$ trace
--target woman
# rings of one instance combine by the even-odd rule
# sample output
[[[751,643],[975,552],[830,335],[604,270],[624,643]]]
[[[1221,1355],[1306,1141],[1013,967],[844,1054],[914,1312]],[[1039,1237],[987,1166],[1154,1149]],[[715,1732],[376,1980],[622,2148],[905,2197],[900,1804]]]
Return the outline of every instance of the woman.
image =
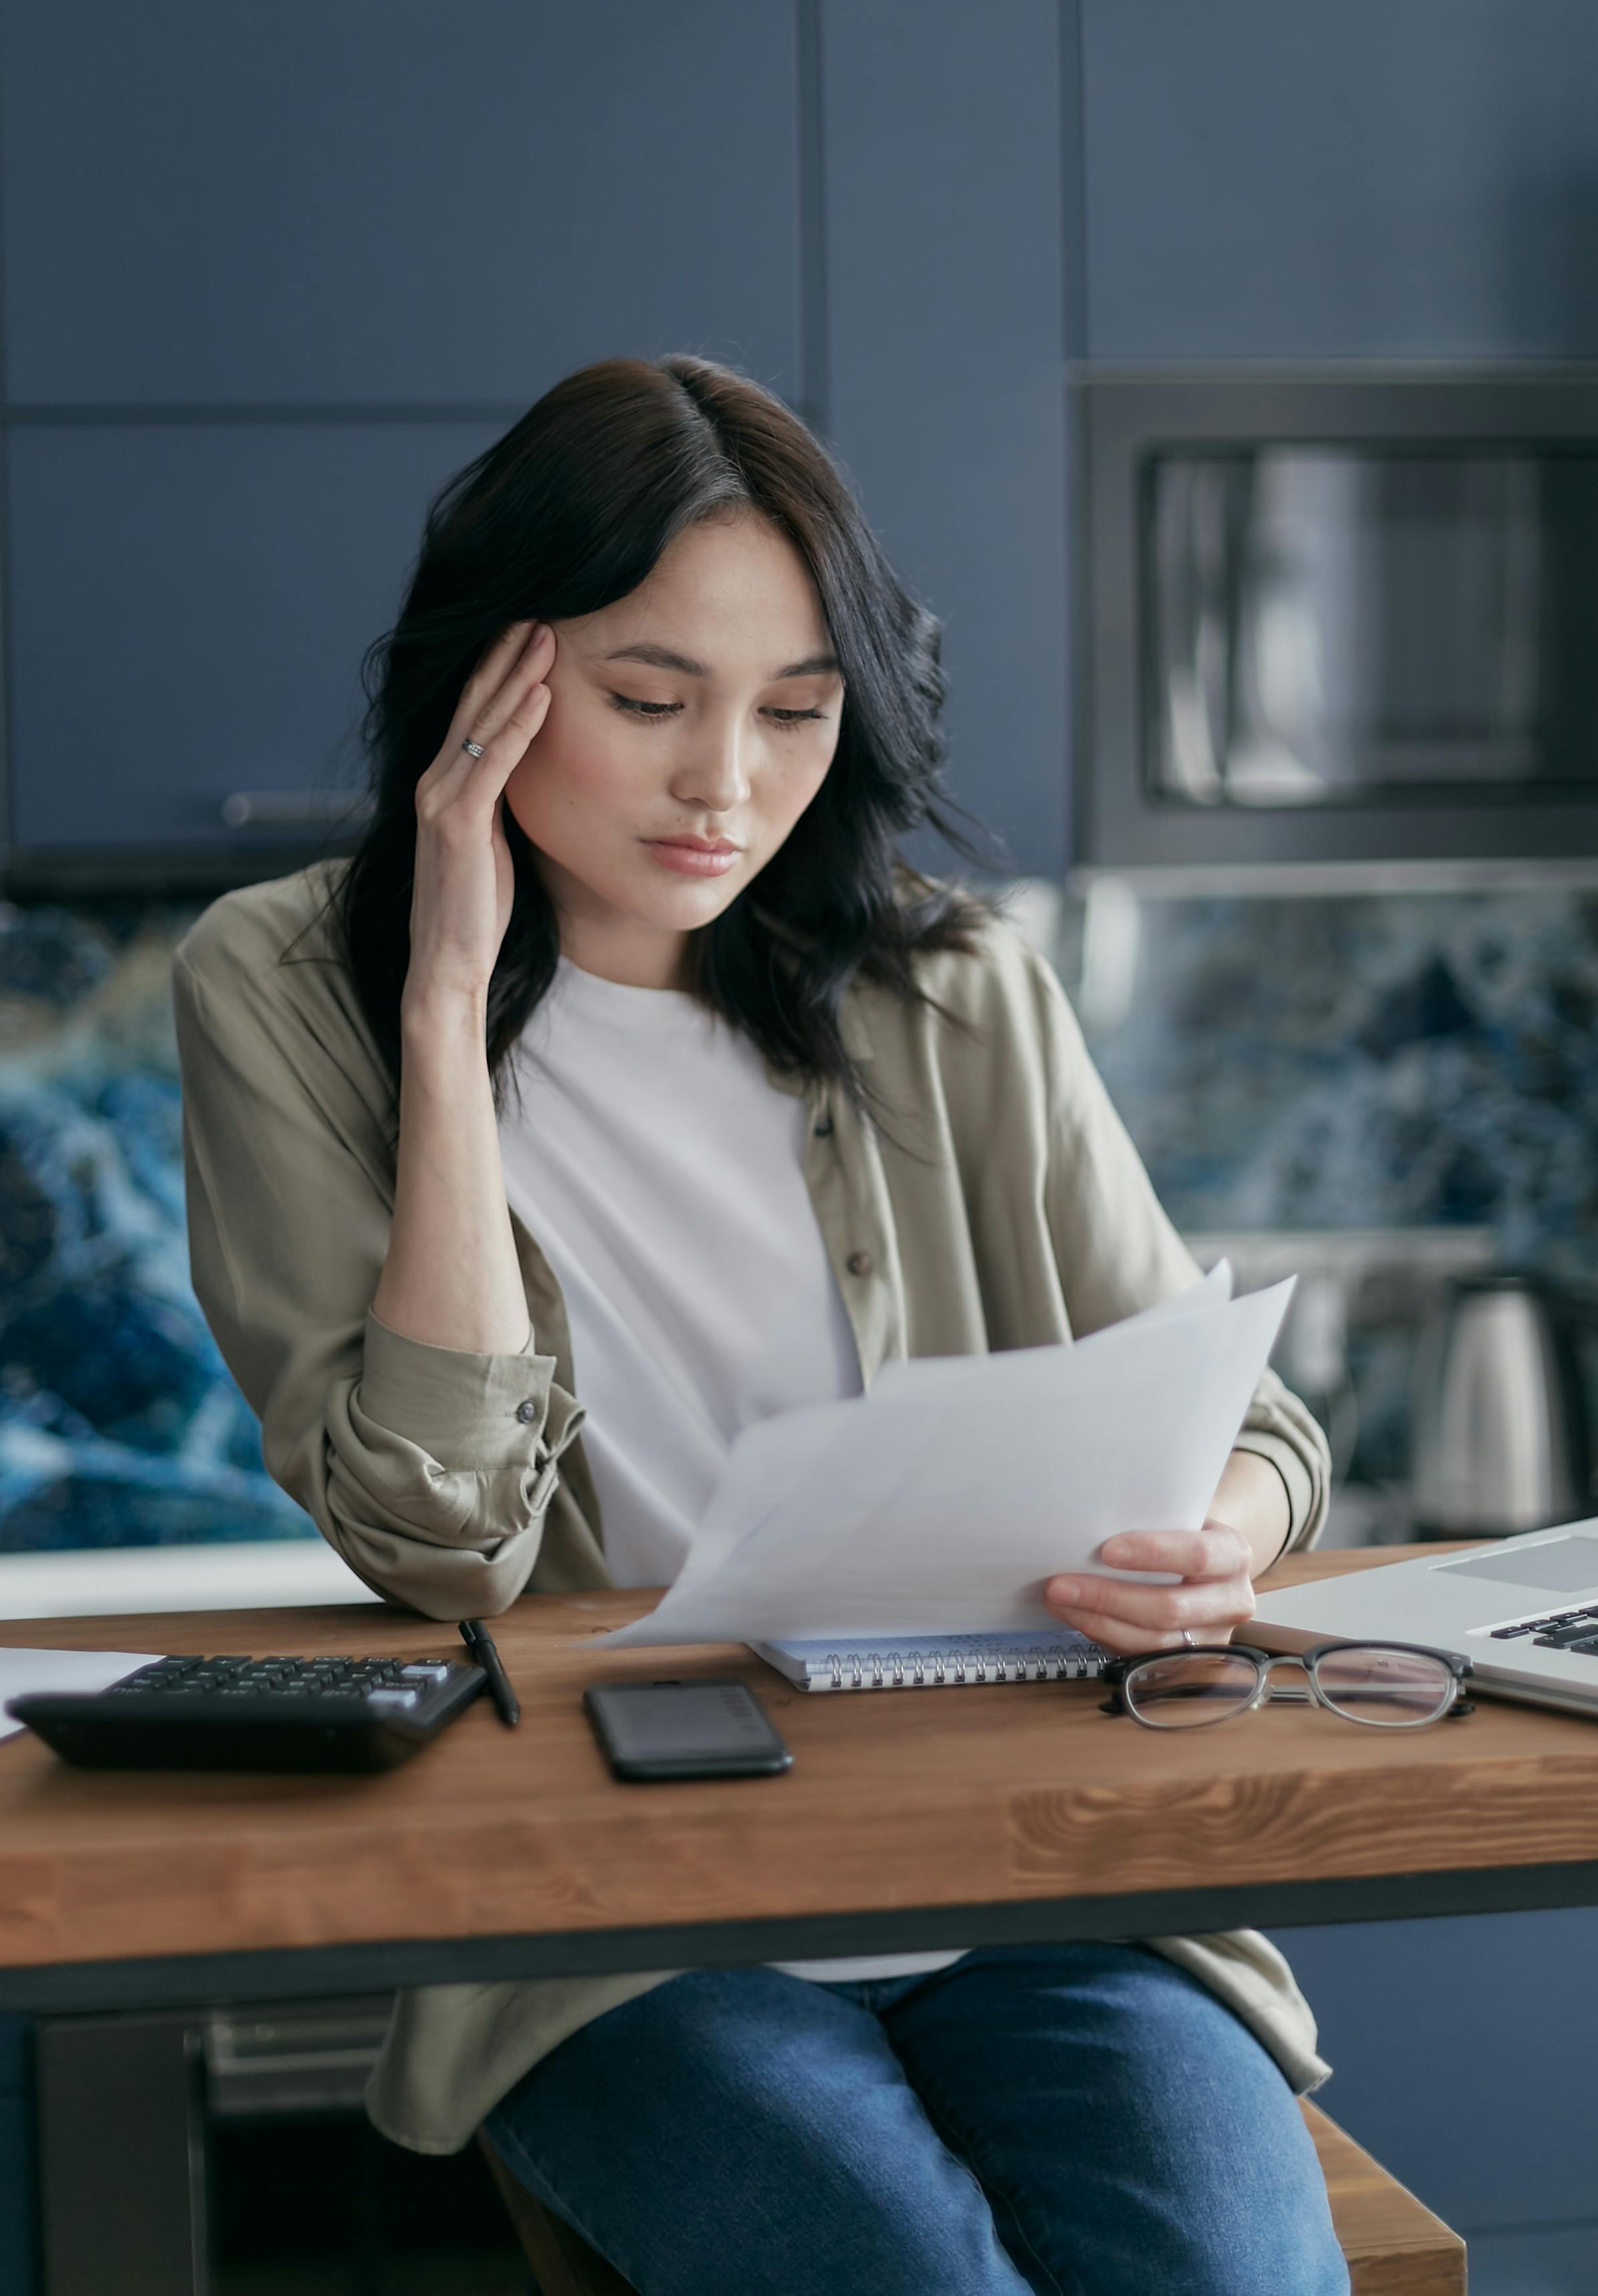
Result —
[[[190,933],[176,963],[194,1282],[225,1353],[262,1419],[267,1464],[366,1582],[438,1619],[500,1611],[522,1591],[668,1580],[737,1429],[769,1412],[861,1390],[886,1357],[1058,1342],[1127,1315],[1196,1277],[1097,1081],[1053,973],[977,904],[896,864],[896,839],[939,812],[936,627],[897,585],[824,452],[779,401],[725,368],[675,358],[597,365],[562,382],[439,496],[398,624],[381,646],[369,729],[379,767],[375,817],[354,861],[226,896]],[[1169,2290],[1329,2296],[1348,2284],[1292,2092],[1323,2075],[1307,2010],[1266,1942],[1237,1936],[431,1990],[404,1999],[371,2098],[380,2127],[418,2149],[455,2149],[482,2119],[510,2167],[644,2292]],[[1160,1578],[1052,1581],[1058,1615],[1119,1650],[1223,1636],[1250,1614],[1252,1576],[1320,1526],[1326,1458],[1313,1421],[1266,1376],[1201,1532],[1122,1535],[1103,1559]]]

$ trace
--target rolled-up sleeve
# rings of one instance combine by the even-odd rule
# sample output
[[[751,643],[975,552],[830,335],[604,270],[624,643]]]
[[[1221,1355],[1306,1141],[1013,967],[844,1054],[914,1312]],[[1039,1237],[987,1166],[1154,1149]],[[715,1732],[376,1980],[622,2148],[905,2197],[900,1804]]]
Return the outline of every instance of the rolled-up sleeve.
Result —
[[[1158,1200],[1149,1177],[1095,1068],[1058,978],[1043,959],[1028,953],[1028,961],[1044,1048],[1051,1115],[1046,1210],[1073,1330],[1083,1335],[1139,1311],[1200,1281],[1201,1270]],[[1281,1475],[1289,1505],[1290,1530],[1285,1550],[1311,1545],[1324,1524],[1330,1484],[1330,1455],[1323,1432],[1308,1409],[1268,1367],[1257,1388],[1234,1447],[1268,1459]]]
[[[1259,1455],[1277,1469],[1286,1491],[1291,1527],[1282,1552],[1311,1546],[1324,1526],[1330,1494],[1331,1460],[1325,1436],[1311,1412],[1274,1372],[1267,1368],[1258,1388],[1233,1448]]]
[[[193,1286],[225,1359],[261,1423],[266,1465],[355,1571],[377,1591],[437,1619],[498,1611],[523,1589],[536,1563],[561,1454],[581,1425],[582,1409],[555,1379],[555,1357],[537,1352],[536,1333],[520,1353],[482,1355],[435,1347],[397,1333],[370,1312],[387,1249],[392,1197],[392,1152],[372,1054],[326,966],[284,987],[281,968],[252,962],[209,923],[211,911],[184,944],[174,969],[174,996],[182,1075],[188,1222]]]

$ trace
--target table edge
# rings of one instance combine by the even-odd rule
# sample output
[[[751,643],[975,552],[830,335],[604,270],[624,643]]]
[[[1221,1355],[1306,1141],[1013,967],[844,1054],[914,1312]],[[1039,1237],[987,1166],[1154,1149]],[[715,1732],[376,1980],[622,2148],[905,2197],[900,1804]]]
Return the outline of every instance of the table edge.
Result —
[[[1186,1889],[1094,1898],[1076,1897],[580,1931],[365,1942],[0,1968],[0,2013],[74,2013],[385,1991],[431,1984],[489,1983],[875,1953],[1203,1933],[1243,1927],[1275,1929],[1598,1906],[1598,1860]]]

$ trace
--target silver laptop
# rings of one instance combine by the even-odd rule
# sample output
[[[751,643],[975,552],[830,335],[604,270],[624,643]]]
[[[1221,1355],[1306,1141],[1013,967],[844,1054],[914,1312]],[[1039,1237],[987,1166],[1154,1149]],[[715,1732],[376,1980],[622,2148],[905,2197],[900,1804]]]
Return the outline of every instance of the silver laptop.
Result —
[[[1359,1569],[1342,1576],[1261,1596],[1256,1614],[1236,1638],[1277,1651],[1293,1651],[1334,1637],[1417,1643],[1469,1658],[1475,1686],[1488,1693],[1598,1715],[1598,1516],[1471,1550]]]

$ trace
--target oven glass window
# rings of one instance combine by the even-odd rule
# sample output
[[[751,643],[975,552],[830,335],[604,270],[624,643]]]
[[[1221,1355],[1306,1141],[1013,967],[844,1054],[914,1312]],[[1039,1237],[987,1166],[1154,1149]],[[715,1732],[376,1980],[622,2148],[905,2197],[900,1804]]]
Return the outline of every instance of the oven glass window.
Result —
[[[1423,797],[1560,795],[1598,776],[1598,451],[1539,446],[1532,452],[1472,446],[1430,452],[1277,447],[1157,453],[1143,463],[1140,516],[1144,633],[1144,768],[1151,793],[1168,802],[1210,807],[1300,807]]]

